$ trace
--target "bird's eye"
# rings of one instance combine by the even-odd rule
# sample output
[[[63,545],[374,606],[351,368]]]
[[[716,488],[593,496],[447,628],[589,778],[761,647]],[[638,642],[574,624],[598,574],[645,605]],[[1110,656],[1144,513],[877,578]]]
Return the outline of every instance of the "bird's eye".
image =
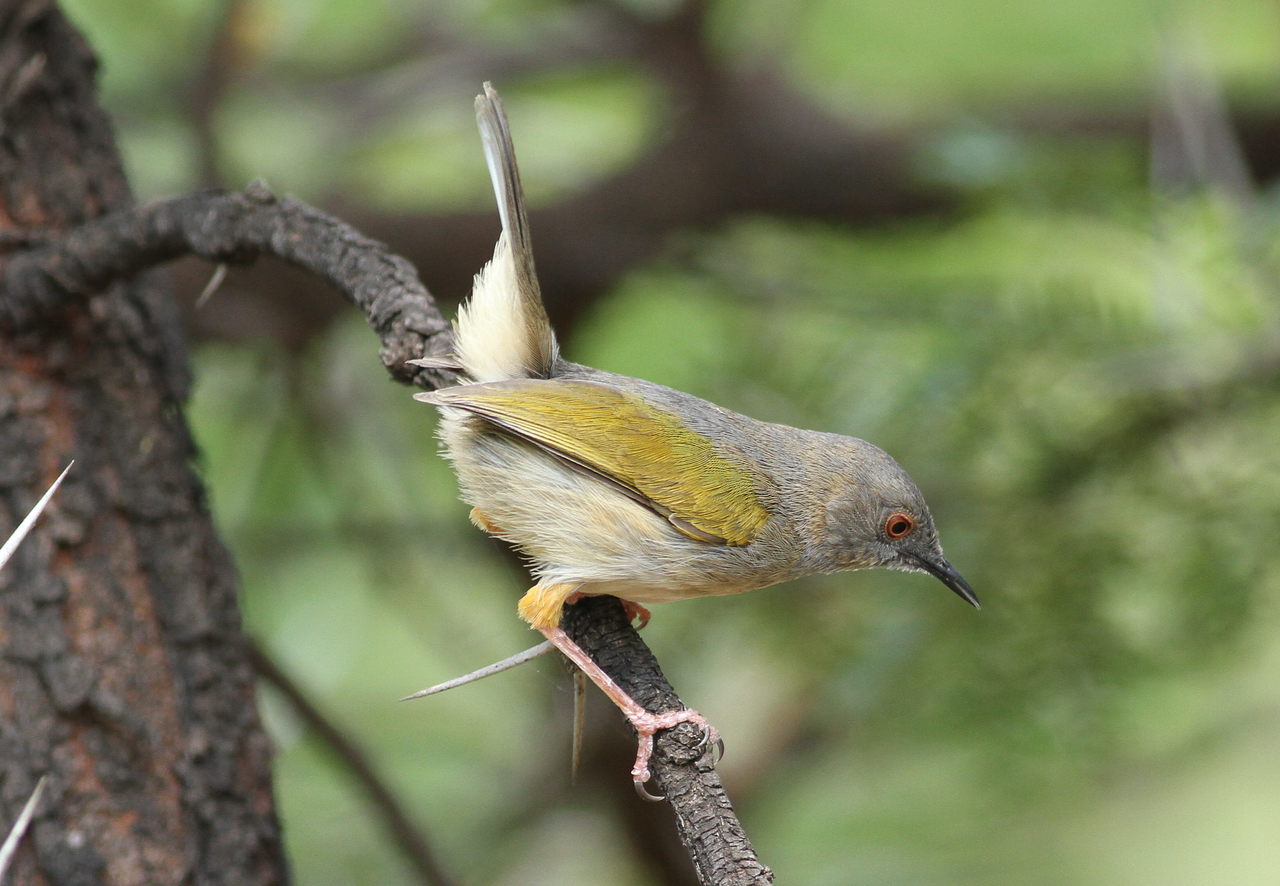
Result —
[[[897,512],[888,517],[885,524],[885,532],[890,538],[897,539],[905,537],[912,532],[916,525],[914,519],[908,514]]]

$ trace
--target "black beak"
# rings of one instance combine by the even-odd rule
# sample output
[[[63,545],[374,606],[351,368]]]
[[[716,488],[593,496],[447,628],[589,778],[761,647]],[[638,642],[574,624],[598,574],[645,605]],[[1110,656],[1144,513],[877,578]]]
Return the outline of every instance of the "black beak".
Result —
[[[937,578],[961,598],[977,609],[981,609],[979,599],[967,582],[946,559],[940,556],[935,558],[911,553],[907,554],[913,562]]]

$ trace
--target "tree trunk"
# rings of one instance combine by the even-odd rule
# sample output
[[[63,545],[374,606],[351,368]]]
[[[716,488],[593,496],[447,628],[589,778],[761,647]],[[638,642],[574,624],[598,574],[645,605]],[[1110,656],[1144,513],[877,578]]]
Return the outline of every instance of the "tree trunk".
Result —
[[[59,311],[53,321],[17,326],[0,321],[0,538],[6,534],[71,458],[76,464],[42,521],[0,576],[0,822],[10,822],[42,774],[50,775],[44,799],[12,870],[13,882],[24,884],[278,883],[288,881],[270,784],[270,748],[256,712],[254,686],[240,625],[233,565],[212,527],[203,489],[192,465],[195,449],[181,412],[188,385],[187,351],[165,279],[148,272]],[[3,278],[13,250],[132,203],[107,118],[95,102],[93,54],[49,0],[9,1],[0,6],[0,319],[11,293]]]
[[[449,329],[410,263],[338,220],[256,183],[236,194],[202,193],[132,208],[106,118],[93,102],[93,56],[49,0],[0,0],[0,534],[15,525],[69,459],[77,463],[41,522],[0,575],[0,822],[11,821],[41,775],[50,776],[41,807],[14,869],[24,884],[275,883],[287,880],[270,788],[269,747],[257,718],[249,660],[238,618],[231,562],[212,529],[202,488],[191,467],[194,448],[180,411],[187,389],[186,347],[167,288],[148,268],[190,253],[218,263],[246,263],[268,254],[317,274],[361,310],[380,340],[379,357],[393,378],[428,389],[450,381],[446,375],[405,361],[450,352]],[[676,815],[679,833],[702,883],[771,883],[739,824],[696,730],[685,728],[659,734],[651,766]],[[615,600],[579,604],[565,628],[641,703],[672,711],[683,706]]]

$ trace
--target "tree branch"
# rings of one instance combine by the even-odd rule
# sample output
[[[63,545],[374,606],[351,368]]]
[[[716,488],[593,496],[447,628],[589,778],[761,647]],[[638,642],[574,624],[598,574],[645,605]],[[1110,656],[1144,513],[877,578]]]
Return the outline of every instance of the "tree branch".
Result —
[[[3,268],[4,301],[0,301],[0,327],[19,329],[56,323],[67,309],[118,280],[189,253],[220,263],[246,263],[264,255],[282,259],[324,278],[362,311],[381,341],[380,359],[395,379],[430,389],[447,381],[441,374],[406,366],[404,361],[427,354],[442,354],[450,348],[448,326],[410,263],[344,223],[301,202],[276,196],[258,182],[238,193],[204,192],[114,213],[77,227],[62,238],[37,237],[9,238],[7,248],[13,251]],[[772,882],[772,872],[758,861],[713,767],[697,748],[701,736],[696,728],[684,726],[659,735],[653,767],[657,784],[675,811],[679,835],[703,884],[739,886]],[[567,611],[565,629],[638,703],[658,712],[685,707],[666,680],[654,656],[630,626],[618,602],[612,598],[587,599]],[[19,244],[35,242],[39,247],[16,252]]]
[[[263,184],[255,182],[241,192],[203,192],[105,215],[36,250],[12,256],[6,264],[3,280],[7,297],[0,305],[0,326],[23,328],[51,322],[77,298],[96,294],[113,281],[190,253],[215,262],[240,264],[268,254],[310,271],[334,286],[364,314],[382,342],[381,360],[395,379],[431,387],[443,381],[442,376],[404,365],[407,360],[448,350],[448,326],[410,263],[346,224],[299,201],[275,196]]]
[[[689,723],[658,734],[651,766],[656,784],[675,810],[678,833],[692,860],[700,882],[717,886],[756,886],[773,882],[773,872],[760,862],[734,812],[707,749],[700,749],[701,731]],[[686,708],[666,679],[655,657],[632,627],[618,599],[611,597],[588,597],[565,609],[563,628],[628,694],[647,709],[659,713]]]

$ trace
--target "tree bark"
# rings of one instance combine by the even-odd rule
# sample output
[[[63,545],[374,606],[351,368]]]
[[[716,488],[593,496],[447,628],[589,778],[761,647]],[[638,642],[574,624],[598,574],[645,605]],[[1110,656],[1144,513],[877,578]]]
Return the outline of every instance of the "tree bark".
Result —
[[[214,260],[248,260],[263,253],[283,258],[331,282],[363,312],[381,340],[381,360],[396,379],[432,388],[443,380],[431,371],[405,366],[406,359],[448,351],[448,328],[408,264],[342,223],[296,201],[276,198],[258,184],[242,193],[194,195],[110,215],[87,224],[54,241],[10,258],[4,269],[4,301],[0,303],[0,327],[38,325],[60,315],[108,280],[190,252]],[[653,764],[656,785],[665,792],[676,815],[679,833],[702,883],[739,886],[771,882],[771,873],[755,856],[711,764],[700,757],[697,730],[677,729],[659,734]],[[566,615],[566,629],[628,691],[643,704],[660,711],[682,707],[648,648],[626,621],[616,600],[606,598],[581,602]]]
[[[701,730],[688,723],[657,735],[653,762],[654,782],[673,809],[679,837],[693,864],[698,882],[710,886],[762,886],[773,882],[773,872],[760,861],[734,811],[710,755],[701,746]],[[681,710],[686,707],[667,680],[654,657],[632,626],[619,601],[612,597],[588,597],[565,609],[563,628],[630,695],[646,709],[658,713]]]
[[[188,387],[187,351],[176,311],[162,277],[147,272],[23,325],[0,324],[0,533],[12,527],[70,458],[77,462],[46,516],[0,577],[0,817],[10,822],[42,773],[50,777],[43,801],[13,868],[13,882],[23,884],[268,884],[288,881],[271,789],[269,744],[260,723],[238,615],[234,569],[212,526],[203,490],[192,465],[195,449],[181,413]],[[26,0],[0,9],[0,239],[7,252],[132,203],[108,120],[96,103],[93,54],[50,1]],[[0,254],[0,306],[11,302],[10,255]]]
[[[255,185],[238,194],[203,193],[132,209],[106,120],[92,100],[92,55],[47,0],[30,0],[14,13],[0,16],[0,250],[0,341],[0,519],[16,523],[69,457],[78,461],[42,525],[0,577],[0,732],[1,803],[14,814],[42,773],[51,777],[33,840],[16,867],[20,883],[273,883],[287,880],[270,790],[268,745],[258,722],[230,561],[212,529],[202,488],[191,468],[193,445],[180,413],[187,387],[186,349],[169,295],[148,268],[188,253],[219,262],[247,262],[269,254],[324,278],[362,311],[380,339],[382,363],[397,380],[434,388],[446,377],[404,365],[409,358],[448,351],[448,327],[410,264],[336,219]],[[700,758],[695,729],[660,733],[653,762],[656,785],[667,794],[701,883],[739,886],[771,882],[771,872],[757,860],[710,762]],[[637,700],[660,711],[681,706],[651,653],[627,623],[615,599],[576,605],[566,627]]]

